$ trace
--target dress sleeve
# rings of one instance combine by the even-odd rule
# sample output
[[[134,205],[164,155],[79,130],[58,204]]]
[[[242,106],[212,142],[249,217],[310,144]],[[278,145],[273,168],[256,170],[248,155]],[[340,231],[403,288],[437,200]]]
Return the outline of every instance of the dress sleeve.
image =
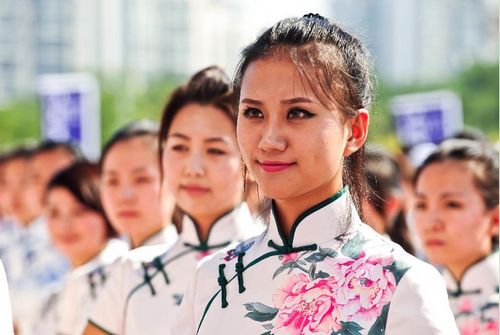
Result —
[[[196,327],[197,328],[195,312],[195,305],[196,285],[198,273],[190,280],[181,304],[176,321],[173,326],[170,335],[195,335],[197,331]]]
[[[443,279],[437,270],[430,265],[422,262],[419,262],[408,270],[399,283],[391,302],[389,310],[386,328],[386,334],[391,335],[397,335],[401,334],[410,335],[458,335],[459,333],[452,313],[449,304],[448,298]]]
[[[128,265],[127,259],[123,258],[116,261],[109,267],[110,271],[109,276],[105,284],[100,291],[96,300],[89,304],[89,315],[88,322],[108,334],[122,334],[123,332],[124,314],[126,295],[124,282]]]
[[[12,335],[13,331],[12,314],[10,304],[9,294],[7,282],[4,269],[2,264],[0,260],[0,311],[2,311],[0,314],[0,334]]]

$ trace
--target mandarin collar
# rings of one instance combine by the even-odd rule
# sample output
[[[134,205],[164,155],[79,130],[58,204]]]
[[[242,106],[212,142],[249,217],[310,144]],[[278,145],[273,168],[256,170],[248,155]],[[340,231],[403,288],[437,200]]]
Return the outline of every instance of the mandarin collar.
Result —
[[[182,223],[182,231],[180,234],[180,238],[186,243],[193,245],[199,245],[203,243],[207,245],[216,245],[233,241],[245,239],[245,233],[254,223],[247,204],[243,202],[236,207],[225,213],[214,221],[211,226],[208,233],[208,237],[206,241],[201,241],[198,234],[198,223],[193,218],[186,214],[184,215]]]
[[[290,237],[287,239],[284,233],[279,226],[273,203],[269,220],[269,225],[267,234],[269,239],[276,243],[291,247],[299,247],[314,244],[320,244],[341,237],[351,231],[356,223],[360,221],[358,214],[352,201],[347,186],[346,186],[332,196],[311,207],[300,214],[293,224],[290,233]]]
[[[500,269],[500,260],[499,251],[497,250],[468,267],[463,274],[461,279],[457,280],[450,271],[446,267],[442,271],[449,291],[466,293],[472,291],[490,292],[497,289],[499,285]]]
[[[178,238],[178,234],[174,224],[170,223],[164,227],[160,230],[144,240],[140,247],[145,246],[149,246],[163,244],[171,245],[176,242]]]

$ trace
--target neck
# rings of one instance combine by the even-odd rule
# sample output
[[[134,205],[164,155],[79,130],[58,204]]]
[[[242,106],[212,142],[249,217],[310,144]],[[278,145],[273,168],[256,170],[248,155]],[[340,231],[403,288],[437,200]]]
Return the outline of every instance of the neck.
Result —
[[[79,255],[73,255],[75,256],[69,258],[71,265],[71,269],[75,269],[87,263],[100,254],[103,249],[105,248],[106,244],[107,243],[103,243],[103,244],[99,249],[92,252]]]
[[[139,234],[135,234],[130,236],[130,239],[132,244],[131,248],[134,249],[139,247],[143,245],[146,240],[147,240],[161,231],[166,225],[163,221],[160,225],[156,226],[156,228],[152,230],[146,232],[142,232]]]
[[[278,218],[277,222],[287,238],[289,237],[294,223],[303,212],[338,192],[342,189],[342,182],[332,182],[318,188],[298,196],[285,199],[275,199],[275,208]]]
[[[196,224],[196,228],[198,236],[200,241],[207,241],[209,237],[209,233],[214,224],[222,217],[226,214],[232,211],[237,205],[236,204],[220,212],[211,214],[204,215],[200,215],[192,216]]]
[[[448,269],[452,274],[454,278],[458,281],[461,281],[465,273],[469,268],[478,263],[488,256],[491,252],[491,250],[487,251],[485,251],[468,260],[467,262],[462,262],[454,264],[448,264],[446,265]]]

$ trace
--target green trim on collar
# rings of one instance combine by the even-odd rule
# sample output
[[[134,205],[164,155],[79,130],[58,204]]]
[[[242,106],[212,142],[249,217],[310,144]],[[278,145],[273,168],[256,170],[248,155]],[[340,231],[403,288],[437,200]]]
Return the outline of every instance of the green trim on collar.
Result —
[[[200,243],[200,245],[205,244],[207,244],[210,237],[210,235],[214,226],[218,223],[225,217],[229,215],[234,212],[241,207],[244,202],[240,202],[239,204],[225,212],[216,218],[211,224],[207,233],[207,237],[205,240],[201,240],[200,236],[199,225],[199,224],[196,219],[190,215],[186,212],[184,212],[184,216],[185,214],[193,223],[195,227],[197,235],[198,240]]]
[[[295,234],[297,228],[302,221],[308,216],[322,208],[332,203],[338,199],[344,194],[348,191],[348,184],[340,190],[336,193],[330,197],[311,207],[302,212],[297,218],[294,222],[290,231],[290,239],[288,240],[281,228],[279,224],[276,219],[276,224],[278,232],[285,246],[286,245],[292,247]],[[274,207],[274,201],[271,209],[275,218],[278,218],[275,212]]]

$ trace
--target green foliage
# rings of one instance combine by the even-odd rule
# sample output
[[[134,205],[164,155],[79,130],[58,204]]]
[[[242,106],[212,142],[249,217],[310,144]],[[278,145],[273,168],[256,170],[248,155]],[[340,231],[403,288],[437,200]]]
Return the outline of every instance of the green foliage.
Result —
[[[38,110],[38,103],[35,97],[29,97],[21,100],[14,101],[4,106],[0,106],[0,151],[6,150],[13,146],[21,144],[28,139],[38,139],[41,133],[40,118]]]

